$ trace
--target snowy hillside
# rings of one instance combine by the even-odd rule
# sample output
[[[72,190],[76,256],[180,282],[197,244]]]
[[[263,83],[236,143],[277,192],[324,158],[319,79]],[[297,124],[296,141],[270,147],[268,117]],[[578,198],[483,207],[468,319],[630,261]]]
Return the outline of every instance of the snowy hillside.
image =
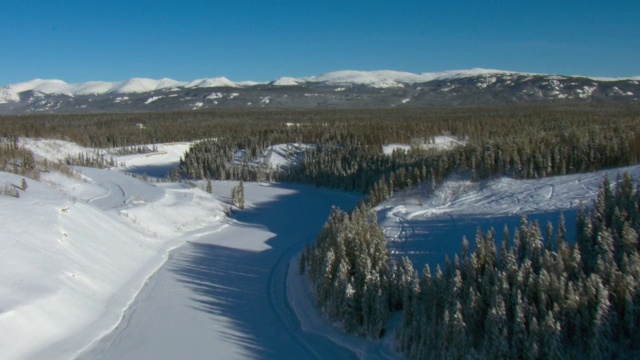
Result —
[[[223,226],[220,222],[225,217],[221,203],[202,190],[175,184],[148,184],[115,170],[80,168],[76,178],[65,176],[54,171],[42,174],[40,181],[27,179],[27,190],[19,190],[19,198],[0,196],[1,231],[4,235],[0,239],[0,324],[0,347],[4,356],[13,359],[30,358],[67,359],[117,324],[124,310],[147,279],[165,260],[169,250],[184,243],[200,232]],[[189,143],[160,144],[156,153],[120,156],[116,158],[132,173],[147,167],[174,168]],[[96,151],[58,140],[22,138],[19,143],[33,151],[36,158],[56,162],[67,156]],[[0,172],[0,186],[19,186],[23,178],[16,175]]]
[[[177,88],[226,87],[239,87],[240,85],[222,77],[221,78],[203,79],[199,79],[188,82],[182,82],[166,78],[157,80],[145,78],[134,78],[118,82],[111,82],[95,81],[73,84],[69,84],[61,80],[46,80],[38,79],[22,83],[14,84],[0,88],[0,103],[15,102],[20,100],[19,94],[24,92],[31,91],[38,93],[50,95],[63,95],[70,96],[112,94],[123,94],[140,93]]]
[[[456,70],[416,74],[407,72],[391,71],[338,71],[294,80],[299,83],[304,82],[318,82],[325,83],[329,85],[365,85],[377,88],[383,88],[404,87],[405,84],[424,83],[436,80],[444,80],[471,77],[492,74],[508,74],[512,72],[498,70],[480,69],[473,69],[469,70]]]
[[[82,176],[80,180],[68,178],[56,173],[45,174],[40,182],[28,180],[28,189],[20,192],[20,198],[0,196],[0,212],[3,220],[0,261],[3,265],[0,271],[0,300],[2,315],[0,319],[0,347],[7,358],[66,358],[101,334],[109,330],[120,317],[123,310],[143,284],[145,279],[163,262],[168,250],[183,243],[188,239],[188,232],[216,224],[223,216],[220,204],[201,190],[183,188],[175,185],[155,186],[134,179],[115,171],[88,169],[80,169]],[[20,184],[21,178],[12,174],[0,173],[0,184]],[[38,355],[46,347],[48,352]]]
[[[513,230],[520,222],[522,215],[527,215],[532,221],[538,220],[543,227],[550,220],[556,227],[561,213],[564,213],[568,227],[575,223],[575,216],[581,202],[590,207],[606,174],[613,181],[628,170],[635,179],[640,178],[640,166],[630,167],[590,173],[551,177],[532,180],[516,180],[508,178],[476,182],[458,178],[451,178],[435,191],[423,186],[398,193],[391,199],[376,207],[380,223],[384,227],[392,252],[396,257],[407,256],[412,259],[417,269],[422,269],[425,263],[431,264],[433,268],[438,264],[442,265],[445,256],[452,258],[459,251],[463,236],[473,243],[478,225],[486,231],[493,227],[500,235],[505,224]]]

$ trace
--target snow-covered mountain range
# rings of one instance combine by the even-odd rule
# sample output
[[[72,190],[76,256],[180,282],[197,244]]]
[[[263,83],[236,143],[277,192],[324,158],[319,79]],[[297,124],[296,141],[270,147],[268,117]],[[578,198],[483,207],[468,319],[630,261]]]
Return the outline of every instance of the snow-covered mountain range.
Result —
[[[56,112],[63,113],[106,111],[143,111],[180,110],[223,107],[292,107],[296,108],[331,107],[343,108],[360,107],[424,106],[558,101],[593,101],[638,102],[640,94],[640,76],[624,78],[603,78],[525,73],[485,69],[470,69],[416,74],[397,71],[339,71],[301,78],[281,77],[269,82],[234,82],[224,77],[206,78],[185,82],[166,78],[160,79],[134,78],[117,82],[94,81],[72,84],[59,80],[36,80],[0,87],[0,113]]]

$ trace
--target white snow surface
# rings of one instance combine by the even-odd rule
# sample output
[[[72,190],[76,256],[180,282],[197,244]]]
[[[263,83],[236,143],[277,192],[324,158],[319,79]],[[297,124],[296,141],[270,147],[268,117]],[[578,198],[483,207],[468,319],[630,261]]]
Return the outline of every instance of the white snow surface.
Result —
[[[377,88],[383,88],[404,87],[404,84],[409,84],[427,82],[435,80],[441,80],[462,78],[501,73],[512,73],[507,71],[484,69],[472,69],[468,70],[454,70],[439,72],[434,72],[417,74],[405,72],[387,70],[375,71],[362,71],[346,70],[326,73],[318,76],[314,76],[298,79],[299,81],[316,82],[321,82],[332,85],[342,85],[355,84],[366,85]]]
[[[280,86],[294,86],[304,82],[302,80],[290,77],[280,77],[270,83],[271,85]]]
[[[304,151],[315,145],[296,143],[287,143],[285,144],[280,144],[272,145],[264,149],[262,153],[255,159],[250,160],[245,150],[241,150],[235,154],[232,161],[236,163],[249,163],[258,166],[265,166],[274,169],[284,169],[290,166],[294,166],[298,164]]]
[[[83,180],[70,179],[55,173],[43,174],[41,181],[27,180],[28,190],[20,192],[20,198],[0,197],[0,216],[3,220],[0,244],[0,261],[3,265],[0,271],[0,348],[5,359],[68,359],[97,337],[107,332],[120,320],[123,310],[143,285],[146,278],[163,263],[168,251],[189,239],[189,233],[218,222],[223,216],[220,203],[201,190],[184,188],[174,185],[153,186],[114,171],[81,168]],[[21,176],[0,172],[0,183],[20,184]]]
[[[207,78],[194,80],[183,85],[186,88],[198,88],[221,87],[240,87],[240,85],[224,77],[219,77],[215,78]]]
[[[137,93],[141,93],[162,90],[168,90],[180,87],[188,88],[205,87],[234,87],[247,86],[255,83],[239,83],[233,82],[223,77],[218,78],[204,79],[200,79],[189,82],[184,82],[166,78],[160,79],[159,80],[146,78],[134,78],[123,81],[115,82],[94,81],[72,84],[67,83],[61,80],[49,80],[37,79],[21,83],[0,87],[0,103],[15,102],[19,101],[19,94],[26,91],[33,91],[37,93],[48,94],[58,94],[70,96],[96,94],[107,94],[114,93],[118,94]]]
[[[413,145],[422,149],[447,150],[452,148],[456,146],[464,145],[465,141],[457,139],[458,138],[448,135],[439,135],[441,136],[436,136],[426,141]],[[387,155],[391,155],[395,149],[401,149],[407,151],[411,149],[412,145],[406,144],[384,144],[383,147],[383,153]]]

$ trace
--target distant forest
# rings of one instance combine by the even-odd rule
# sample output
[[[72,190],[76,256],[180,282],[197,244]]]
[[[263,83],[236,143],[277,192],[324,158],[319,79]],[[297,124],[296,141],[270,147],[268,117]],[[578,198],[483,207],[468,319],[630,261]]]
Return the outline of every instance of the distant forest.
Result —
[[[529,178],[588,171],[637,163],[640,158],[640,106],[589,105],[585,106],[539,106],[523,106],[356,110],[231,110],[134,114],[34,115],[0,116],[0,136],[10,140],[19,137],[41,137],[68,140],[83,146],[97,148],[135,147],[145,144],[200,140],[185,156],[180,165],[180,177],[196,179],[241,179],[246,181],[267,180],[310,183],[315,185],[369,193],[374,203],[384,200],[394,191],[427,181],[435,186],[452,171],[467,172],[476,179],[504,176]],[[248,162],[238,163],[229,162],[237,151],[244,150],[250,157],[258,157],[267,146],[294,142],[314,145],[303,154],[299,165],[280,171]],[[425,150],[419,146],[444,133],[466,142],[450,151]],[[382,145],[391,143],[412,144],[410,151],[397,151],[390,156],[382,154]],[[83,158],[79,164],[104,163]]]
[[[228,110],[134,114],[0,116],[0,169],[35,176],[38,165],[30,152],[20,146],[19,137],[57,138],[96,148],[126,148],[119,151],[147,151],[152,144],[197,140],[171,175],[172,179],[218,179],[295,182],[361,192],[367,196],[351,214],[334,208],[316,242],[306,248],[299,267],[308,277],[322,313],[349,332],[373,338],[382,337],[388,316],[392,311],[403,311],[405,317],[396,335],[401,351],[410,358],[458,359],[477,358],[517,359],[576,358],[637,358],[640,350],[640,246],[640,193],[629,176],[619,179],[614,187],[605,179],[591,212],[582,211],[578,217],[577,244],[568,244],[563,223],[554,231],[550,225],[544,234],[539,225],[523,221],[510,242],[498,242],[495,232],[478,233],[472,253],[465,239],[462,253],[433,274],[427,266],[419,277],[408,258],[395,261],[390,257],[383,233],[370,209],[400,190],[422,184],[434,189],[453,173],[479,180],[504,176],[523,179],[591,171],[640,163],[640,106],[583,105],[577,106],[550,105],[362,110]],[[298,157],[298,165],[276,169],[253,161],[270,145],[299,142],[308,146]],[[461,145],[446,149],[423,147],[442,134],[458,139]],[[105,165],[105,158],[67,159],[67,164]],[[409,144],[411,149],[384,154],[384,144]],[[242,161],[231,161],[240,150],[248,156]]]

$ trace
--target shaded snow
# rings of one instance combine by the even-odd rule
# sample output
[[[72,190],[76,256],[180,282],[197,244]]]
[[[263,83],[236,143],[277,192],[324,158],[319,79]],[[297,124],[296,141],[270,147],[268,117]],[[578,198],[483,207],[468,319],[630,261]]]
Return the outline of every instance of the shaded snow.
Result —
[[[434,191],[425,186],[397,193],[389,200],[383,203],[376,208],[381,223],[384,227],[393,253],[397,256],[409,256],[420,271],[426,262],[434,266],[443,262],[445,255],[452,259],[455,253],[459,252],[463,235],[472,243],[478,226],[486,231],[494,226],[500,240],[504,224],[508,224],[511,229],[518,225],[523,214],[528,214],[532,220],[540,220],[543,227],[550,220],[556,225],[561,212],[565,212],[568,229],[575,220],[575,214],[581,202],[587,205],[594,199],[598,189],[607,173],[613,182],[617,175],[629,170],[635,179],[640,179],[640,166],[631,167],[591,173],[551,177],[532,180],[518,180],[507,178],[478,182],[457,178],[450,179]]]
[[[285,186],[257,183],[245,183],[245,190],[249,209],[235,213],[232,218],[198,232],[190,242],[172,253],[166,265],[153,276],[127,312],[121,325],[112,333],[93,344],[79,359],[171,359],[182,358],[259,359],[354,358],[351,353],[334,344],[322,335],[312,334],[303,331],[287,302],[286,276],[290,258],[303,247],[306,241],[314,237],[334,204],[348,208],[354,205],[358,197],[352,194],[302,186]],[[213,186],[215,197],[226,198],[236,182],[214,182]]]
[[[298,79],[290,77],[280,77],[270,83],[270,85],[279,86],[292,86],[299,85],[302,81]]]

